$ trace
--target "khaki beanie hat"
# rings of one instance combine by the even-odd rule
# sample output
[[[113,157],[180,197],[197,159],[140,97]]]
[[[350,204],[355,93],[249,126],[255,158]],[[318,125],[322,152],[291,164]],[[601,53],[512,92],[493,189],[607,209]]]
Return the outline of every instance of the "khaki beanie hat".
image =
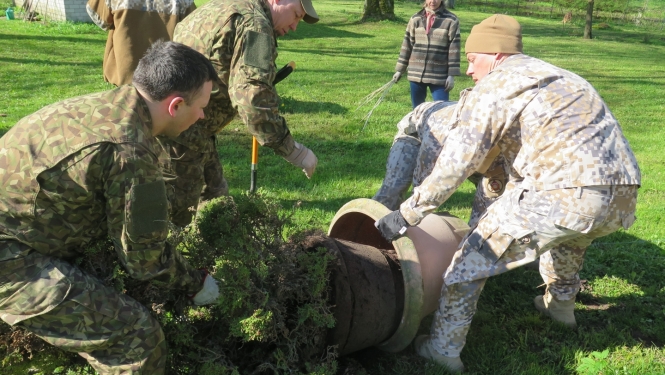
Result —
[[[500,53],[513,54],[522,53],[522,42],[521,27],[517,20],[507,15],[496,14],[475,25],[472,29],[465,45],[465,53]]]

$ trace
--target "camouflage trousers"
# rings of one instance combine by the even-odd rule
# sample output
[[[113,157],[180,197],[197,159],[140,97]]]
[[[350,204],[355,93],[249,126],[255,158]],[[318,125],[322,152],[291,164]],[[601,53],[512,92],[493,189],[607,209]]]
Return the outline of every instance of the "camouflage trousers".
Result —
[[[414,111],[403,118],[397,125],[398,129],[386,163],[386,173],[381,186],[372,199],[381,203],[392,210],[397,210],[406,197],[407,192],[410,186],[417,187],[430,175],[440,154],[450,129],[447,116],[453,109],[454,102],[430,102],[418,106]],[[469,225],[473,225],[485,211],[504,191],[508,178],[508,172],[504,158],[500,155],[490,165],[486,172],[473,181],[477,188],[475,193],[472,212]]]
[[[186,146],[170,140],[161,140],[170,153],[172,173],[176,176],[172,179],[167,179],[167,183],[173,188],[174,194],[171,200],[171,221],[176,225],[183,227],[191,222],[200,200],[209,200],[216,197],[228,195],[228,185],[223,175],[223,170],[216,149],[214,136],[209,139],[212,145],[206,148],[214,151],[202,152],[191,149]]]
[[[103,285],[98,279],[86,274],[66,261],[39,253],[20,243],[12,241],[0,241],[0,316],[8,324],[20,326],[60,349],[79,353],[100,375],[140,375],[165,374],[167,349],[164,335],[159,324],[144,306],[131,298]]]
[[[594,239],[607,235],[621,228],[629,228],[634,221],[638,186],[595,186],[545,191],[532,191],[510,183],[504,195],[491,205],[462,242],[444,276],[439,308],[435,314],[431,329],[434,346],[442,355],[458,357],[466,341],[466,336],[481,292],[488,278],[522,266],[540,257],[540,273],[551,294],[560,300],[574,299],[580,288],[579,272],[582,268],[585,251]]]

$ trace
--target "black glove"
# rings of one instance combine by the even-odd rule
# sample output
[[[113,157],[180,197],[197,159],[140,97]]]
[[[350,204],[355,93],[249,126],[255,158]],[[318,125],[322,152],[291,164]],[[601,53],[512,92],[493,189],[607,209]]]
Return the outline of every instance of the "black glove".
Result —
[[[391,241],[405,234],[407,229],[409,225],[402,215],[400,211],[396,210],[378,220],[374,224],[384,238]]]

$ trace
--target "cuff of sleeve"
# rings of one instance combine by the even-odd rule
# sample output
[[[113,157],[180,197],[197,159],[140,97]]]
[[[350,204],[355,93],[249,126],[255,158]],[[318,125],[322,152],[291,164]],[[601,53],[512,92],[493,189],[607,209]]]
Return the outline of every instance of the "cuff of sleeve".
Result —
[[[401,72],[403,75],[407,68],[407,65],[401,64],[402,63],[397,63],[395,70],[397,72]]]
[[[404,218],[410,226],[415,226],[419,224],[423,217],[419,211],[415,210],[411,207],[411,203],[412,197],[401,204],[400,208],[400,212]]]
[[[276,148],[274,148],[275,153],[280,156],[285,157],[291,154],[295,148],[295,141],[291,134],[290,135],[290,131],[284,138],[280,145]]]
[[[461,74],[460,69],[458,68],[449,68],[448,71],[448,76],[460,76]]]

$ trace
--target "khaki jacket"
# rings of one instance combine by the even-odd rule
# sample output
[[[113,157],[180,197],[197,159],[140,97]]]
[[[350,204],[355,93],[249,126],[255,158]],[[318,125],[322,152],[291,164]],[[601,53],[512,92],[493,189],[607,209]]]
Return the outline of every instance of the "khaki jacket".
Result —
[[[158,40],[171,41],[177,23],[183,19],[196,8],[192,0],[160,0],[154,1],[138,0],[134,1],[124,0],[88,0],[86,8],[89,15],[95,24],[109,32],[103,59],[103,72],[105,80],[117,86],[131,83],[134,70],[137,66],[139,61],[151,44]]]
[[[432,172],[421,185],[415,188],[412,196],[401,205],[401,213],[410,224],[414,225],[448,199],[464,180],[476,171],[493,148],[498,147],[510,167],[512,181],[519,182],[526,189],[537,191],[601,185],[641,185],[641,176],[637,161],[615,117],[592,85],[578,75],[529,56],[519,54],[510,57],[476,84],[474,88],[463,91],[450,122],[451,131]]]

